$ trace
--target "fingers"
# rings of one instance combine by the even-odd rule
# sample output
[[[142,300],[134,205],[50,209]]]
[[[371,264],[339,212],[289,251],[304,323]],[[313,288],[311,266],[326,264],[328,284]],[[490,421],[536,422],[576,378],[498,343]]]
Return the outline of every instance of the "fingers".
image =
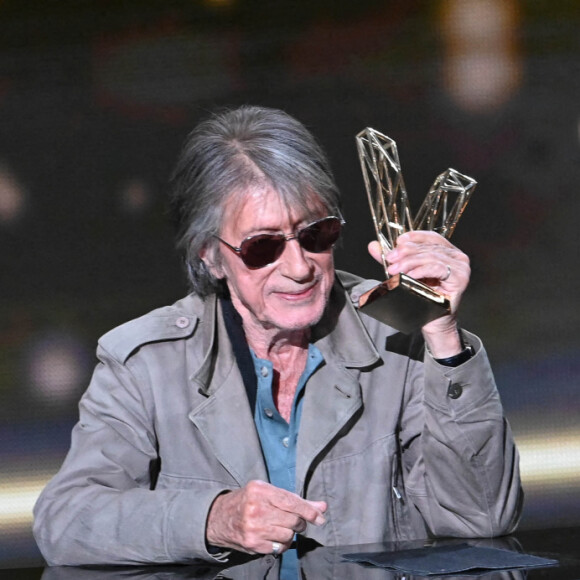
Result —
[[[446,239],[435,232],[429,231],[412,231],[399,236],[396,248],[386,253],[385,257],[388,263],[388,272],[392,275],[402,272],[414,278],[427,281],[430,285],[443,287],[447,292],[462,292],[468,284],[470,273],[469,258]],[[380,259],[380,245],[372,242],[369,246],[369,251],[373,257]]]
[[[416,279],[426,281],[430,286],[440,287],[447,292],[463,292],[469,282],[470,272],[470,266],[467,257],[459,251],[443,248],[421,248],[403,251],[395,250],[399,254],[395,256],[388,255],[389,264],[388,269],[389,274],[393,275],[402,272]]]
[[[434,231],[411,231],[398,236],[396,248],[385,253],[388,274],[392,276],[400,273],[404,273],[413,278],[429,285],[436,291],[446,295],[450,301],[452,315],[457,312],[463,294],[469,283],[471,272],[469,258],[449,241]],[[378,241],[373,241],[368,246],[369,254],[380,263],[383,262],[381,247]],[[454,323],[450,318],[446,325],[452,327]],[[439,319],[438,326],[443,325],[447,321]]]
[[[382,255],[381,246],[379,242],[375,240],[376,241],[371,241],[368,245],[368,250],[370,254],[377,262],[382,263]]]
[[[432,231],[411,231],[399,236],[395,249],[385,251],[384,256],[390,267],[388,272],[393,275],[400,272],[404,272],[410,275],[409,268],[416,267],[422,263],[449,260],[458,260],[469,265],[468,257],[442,236]],[[383,260],[383,251],[379,242],[375,240],[368,244],[368,251],[373,258],[381,264]],[[441,278],[445,277],[447,270],[446,264],[441,264],[439,270],[442,274]]]
[[[301,518],[307,522],[317,525],[321,525],[326,521],[323,514],[326,509],[326,503],[306,500],[297,495],[272,486],[273,490],[270,499],[273,507],[277,508],[281,511]]]
[[[417,232],[408,232],[402,235],[398,238],[397,245],[394,249],[386,253],[386,258],[390,265],[395,264],[410,267],[415,267],[422,263],[450,260],[468,261],[467,256],[447,240],[434,232]],[[445,273],[446,268],[442,269]]]
[[[243,488],[218,497],[210,510],[206,532],[207,542],[212,545],[226,547],[251,553],[270,553],[274,552],[273,542],[280,544],[280,553],[290,547],[296,533],[304,532],[308,523],[320,525],[325,521],[323,513],[326,509],[326,503],[306,500],[292,493],[261,481],[251,481]]]

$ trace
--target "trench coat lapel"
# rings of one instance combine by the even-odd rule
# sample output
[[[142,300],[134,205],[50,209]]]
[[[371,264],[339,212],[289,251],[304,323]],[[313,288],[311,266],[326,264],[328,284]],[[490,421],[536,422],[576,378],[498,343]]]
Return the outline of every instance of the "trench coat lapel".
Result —
[[[368,335],[353,306],[342,288],[337,283],[334,288],[328,312],[316,328],[314,337],[316,345],[323,354],[325,363],[309,380],[305,393],[298,441],[296,475],[296,491],[302,494],[306,475],[311,465],[315,460],[331,443],[337,435],[349,422],[354,420],[363,403],[359,378],[361,368],[367,368],[379,362],[381,357]]]
[[[204,362],[192,378],[194,387],[207,397],[201,404],[191,410],[189,417],[206,439],[213,450],[216,457],[241,486],[254,479],[267,481],[268,477],[259,439],[241,375],[239,371],[223,321],[223,317],[216,300],[208,299],[206,307],[207,320],[213,321],[202,329],[200,338],[203,342],[206,353]]]
[[[360,368],[371,366],[379,361],[380,357],[344,290],[337,281],[334,288],[329,308],[313,334],[313,340],[324,356],[325,364],[310,379],[306,389],[299,432],[296,473],[296,490],[301,492],[309,466],[356,414],[363,404],[358,376]],[[259,439],[242,380],[223,321],[222,313],[215,299],[207,299],[204,319],[213,322],[201,325],[200,331],[206,354],[202,365],[192,378],[194,384],[207,398],[190,413],[189,417],[210,444],[217,458],[241,485],[253,479],[269,479]]]
[[[330,366],[325,366],[312,377],[305,392],[298,442],[296,473],[296,489],[298,493],[302,493],[306,475],[311,464],[329,445],[340,431],[353,417],[362,406],[362,400],[359,382],[355,377],[343,369]]]

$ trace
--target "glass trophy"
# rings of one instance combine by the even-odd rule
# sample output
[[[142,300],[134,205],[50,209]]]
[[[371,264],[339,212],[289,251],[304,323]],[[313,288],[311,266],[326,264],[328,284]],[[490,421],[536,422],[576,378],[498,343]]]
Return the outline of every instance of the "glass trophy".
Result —
[[[371,128],[366,128],[356,136],[357,148],[377,239],[380,243],[386,280],[360,296],[358,306],[361,311],[407,334],[419,329],[430,321],[449,313],[451,304],[446,296],[435,291],[429,286],[402,273],[392,276],[388,273],[385,253],[396,246],[398,236],[411,230],[433,230],[449,240],[476,186],[476,181],[450,168],[437,177],[424,200],[415,218],[412,217],[395,141]]]

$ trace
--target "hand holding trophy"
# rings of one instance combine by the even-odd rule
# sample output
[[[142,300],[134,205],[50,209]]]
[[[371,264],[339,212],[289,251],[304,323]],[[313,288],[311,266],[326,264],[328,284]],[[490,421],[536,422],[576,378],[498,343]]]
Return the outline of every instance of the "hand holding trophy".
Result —
[[[394,248],[400,235],[411,230],[433,230],[449,240],[476,186],[476,181],[450,168],[437,177],[414,219],[411,214],[395,141],[371,128],[366,128],[356,136],[357,148],[377,239],[381,247],[386,280],[360,296],[358,306],[361,311],[405,333],[409,333],[450,312],[450,305],[447,297],[434,291],[431,287],[402,273],[389,276],[385,253]]]

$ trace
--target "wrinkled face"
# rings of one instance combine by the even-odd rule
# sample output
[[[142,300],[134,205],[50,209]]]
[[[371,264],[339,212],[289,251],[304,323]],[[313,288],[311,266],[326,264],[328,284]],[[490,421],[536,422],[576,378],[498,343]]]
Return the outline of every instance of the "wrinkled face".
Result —
[[[334,279],[334,266],[332,249],[319,253],[311,253],[301,248],[297,240],[287,241],[281,255],[276,261],[258,269],[249,269],[239,256],[220,243],[218,248],[222,259],[213,272],[217,277],[226,279],[234,305],[242,317],[245,327],[252,326],[255,330],[294,331],[307,329],[317,322],[323,314]],[[255,187],[240,199],[231,199],[224,208],[223,225],[219,237],[237,248],[247,236],[266,233],[278,233],[291,234],[315,220],[327,216],[328,212],[313,200],[311,207],[303,207],[289,211],[275,191],[268,187]]]

